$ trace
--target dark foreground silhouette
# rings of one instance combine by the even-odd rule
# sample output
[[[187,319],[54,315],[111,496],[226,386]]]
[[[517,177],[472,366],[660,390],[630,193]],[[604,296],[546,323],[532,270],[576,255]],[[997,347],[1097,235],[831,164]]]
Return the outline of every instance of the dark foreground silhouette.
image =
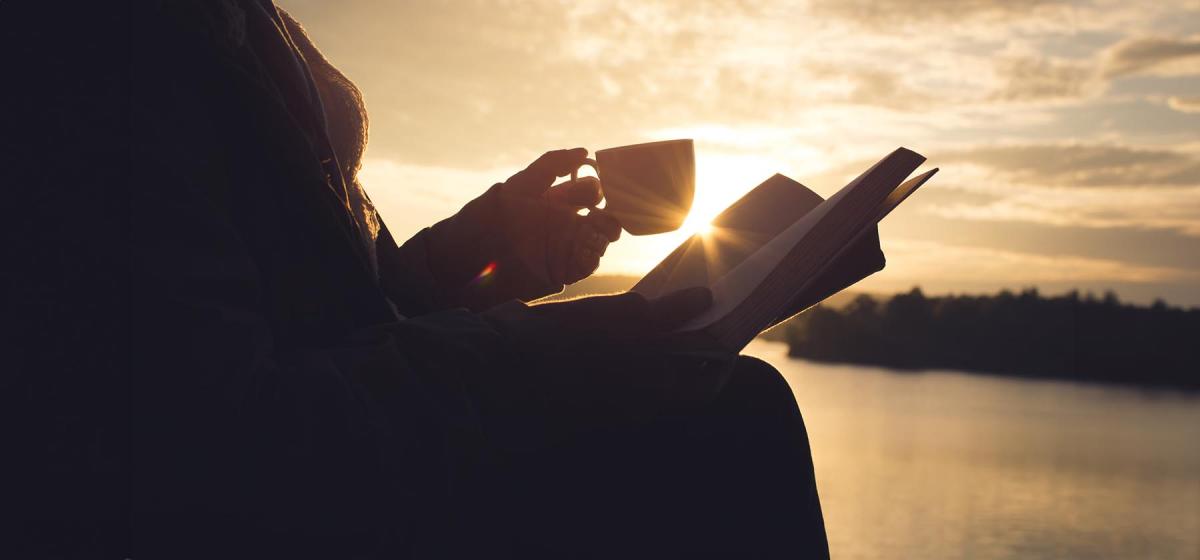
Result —
[[[409,241],[396,244],[355,178],[366,139],[366,117],[358,90],[322,57],[298,25],[266,0],[169,1],[121,5],[0,2],[0,41],[12,80],[3,90],[6,221],[3,418],[7,487],[0,522],[2,557],[261,558],[564,558],[828,557],[805,428],[789,387],[772,367],[664,334],[712,303],[706,290],[691,290],[648,301],[635,293],[534,306],[523,304],[588,275],[619,230],[604,212],[576,213],[600,196],[596,180],[550,188],[587,156],[583,149],[553,151]]]
[[[841,308],[819,306],[797,317],[782,332],[793,356],[822,361],[858,363],[908,369],[951,369],[1024,376],[1195,389],[1200,389],[1200,377],[1195,366],[1200,360],[1200,310],[1170,307],[1160,301],[1149,307],[1122,304],[1112,292],[1099,299],[1074,293],[1044,298],[1035,290],[989,296],[927,297],[917,288],[882,300],[863,294]]]

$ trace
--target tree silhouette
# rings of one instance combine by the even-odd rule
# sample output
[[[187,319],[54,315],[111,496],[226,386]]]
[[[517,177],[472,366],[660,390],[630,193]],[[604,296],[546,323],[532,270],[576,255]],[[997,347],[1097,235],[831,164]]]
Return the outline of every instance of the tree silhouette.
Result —
[[[1111,290],[1099,298],[1090,293],[1081,298],[1078,291],[1055,297],[1042,297],[1035,288],[1015,293],[1006,290],[991,296],[962,296],[928,297],[917,287],[881,301],[864,294],[840,308],[819,305],[786,324],[781,331],[792,356],[821,361],[857,363],[907,369],[952,369],[1033,377],[1045,377],[1200,389],[1200,310],[1172,307],[1160,300],[1147,307],[1123,304]]]

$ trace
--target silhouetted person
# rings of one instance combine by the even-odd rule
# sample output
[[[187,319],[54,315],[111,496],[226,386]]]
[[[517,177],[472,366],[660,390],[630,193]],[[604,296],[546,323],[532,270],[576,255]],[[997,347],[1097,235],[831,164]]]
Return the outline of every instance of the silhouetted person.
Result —
[[[695,345],[665,333],[711,304],[708,291],[683,291],[651,302],[631,293],[534,306],[521,303],[589,275],[619,229],[605,213],[575,214],[599,196],[596,180],[548,189],[586,156],[584,149],[552,151],[448,218],[397,245],[354,177],[366,140],[366,117],[357,89],[323,59],[296,23],[265,0],[147,2],[119,8],[0,2],[3,50],[9,58],[4,152],[9,209],[6,354],[16,373],[5,381],[5,423],[15,459],[3,526],[17,533],[18,557],[204,558],[547,557],[826,557],[827,549],[805,429],[788,385],[770,365]]]

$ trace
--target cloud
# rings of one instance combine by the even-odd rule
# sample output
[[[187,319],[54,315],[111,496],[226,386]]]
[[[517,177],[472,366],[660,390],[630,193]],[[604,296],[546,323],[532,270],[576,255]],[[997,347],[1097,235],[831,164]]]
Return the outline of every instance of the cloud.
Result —
[[[1014,182],[1037,186],[1072,187],[1186,187],[1200,185],[1200,154],[1163,148],[1146,148],[1115,144],[1066,143],[1054,144],[985,145],[962,150],[953,150],[937,154],[936,161],[949,163],[960,162],[984,166]]]
[[[1036,10],[1071,4],[1061,0],[830,0],[817,0],[812,3],[813,14],[820,16],[833,16],[870,25],[885,25],[904,24],[922,20],[956,20],[973,19],[1002,20],[1028,17]]]
[[[518,166],[480,171],[473,171],[435,166],[411,164],[374,156],[369,150],[358,176],[389,229],[398,240],[406,239],[421,229],[456,213],[465,203],[482,194],[494,183],[502,181],[520,168]]]
[[[888,257],[888,266],[878,276],[877,282],[911,285],[935,281],[941,284],[966,284],[1023,285],[1073,283],[1081,284],[1114,283],[1169,283],[1200,280],[1200,271],[1170,267],[1134,265],[1123,261],[1067,255],[1046,255],[983,247],[961,246],[938,242],[893,238],[884,240],[883,248]]]
[[[990,97],[998,101],[1036,101],[1079,100],[1095,97],[1105,91],[1112,80],[1134,75],[1177,76],[1200,75],[1200,37],[1182,39],[1180,38],[1124,38],[1089,57],[1071,59],[1049,56],[1039,52],[1029,52],[996,58],[994,70],[1002,85]]]
[[[994,71],[1001,85],[990,98],[997,101],[1036,101],[1081,100],[1098,96],[1106,90],[1112,80],[1133,75],[1176,76],[1200,75],[1200,35],[1189,38],[1135,37],[1124,38],[1089,56],[1080,58],[1064,58],[1051,56],[1024,46],[1018,54],[998,57],[994,63]]]
[[[1173,110],[1185,113],[1200,113],[1200,96],[1184,97],[1179,97],[1173,96],[1167,99],[1167,105]]]
[[[1135,74],[1183,75],[1200,74],[1200,37],[1179,38],[1152,37],[1128,38],[1115,44],[1108,50],[1103,69],[1104,75],[1111,78]]]
[[[837,65],[826,63],[813,63],[807,66],[813,80],[841,82],[843,86],[838,94],[830,95],[827,101],[860,105],[867,105],[899,110],[921,109],[929,106],[937,99],[930,94],[912,87],[900,72],[874,67]]]
[[[942,203],[931,205],[924,210],[940,217],[964,220],[1002,222],[1024,222],[1064,227],[1079,227],[1097,229],[1115,228],[1149,230],[1167,230],[1191,237],[1200,237],[1200,188],[1149,191],[1125,189],[1114,191],[1085,191],[1034,189],[1010,189],[1008,193],[991,201],[979,203]]]
[[[1125,0],[811,0],[809,14],[821,20],[834,19],[877,32],[897,35],[951,37],[969,42],[995,41],[1002,45],[1052,35],[1065,35],[1077,40],[1086,39],[1085,34],[1122,35],[1156,29],[1189,30],[1190,21],[1187,16],[1194,15],[1199,7],[1191,0],[1160,0],[1153,2],[1129,2]]]
[[[1200,237],[1200,154],[1187,150],[1110,144],[1063,144],[1032,143],[1015,145],[989,145],[933,154],[930,158],[944,168],[935,188],[948,194],[932,201],[921,210],[944,218],[973,221],[1029,223],[1063,227],[1078,227],[1094,229],[1127,228],[1142,230],[1167,230],[1191,237]],[[963,193],[962,197],[949,196],[951,192]]]
[[[787,0],[706,2],[576,1],[514,2],[501,9],[485,1],[463,0],[434,9],[412,2],[380,3],[346,1],[335,6],[316,0],[284,1],[306,23],[328,55],[362,88],[371,117],[371,145],[380,156],[432,166],[486,169],[532,158],[548,149],[577,145],[595,148],[647,140],[654,130],[688,128],[703,122],[735,128],[764,123],[805,131],[799,142],[826,144],[829,152],[857,147],[868,153],[901,144],[926,145],[935,137],[989,134],[997,128],[1052,127],[1053,111],[1071,102],[1088,103],[1106,92],[1096,53],[1112,38],[1089,38],[1072,53],[1047,54],[1046,41],[1071,42],[1080,22],[1094,23],[1092,15],[1064,18],[1044,17],[1043,10],[1077,9],[1059,2],[922,0],[912,6],[895,0],[874,3],[817,1],[812,10],[834,10],[836,17],[810,13],[805,5]],[[857,11],[888,20],[937,21],[937,30],[896,35],[884,29],[863,29],[844,17]],[[1044,21],[1044,28],[1014,30],[1006,18]],[[959,28],[965,20],[972,22],[968,32]]]
[[[1002,86],[990,96],[997,101],[1036,101],[1070,99],[1077,99],[1091,96],[1103,90],[1104,84],[1098,77],[1094,65],[1087,61],[1068,60],[1032,55],[1004,57],[997,60],[995,70]]]

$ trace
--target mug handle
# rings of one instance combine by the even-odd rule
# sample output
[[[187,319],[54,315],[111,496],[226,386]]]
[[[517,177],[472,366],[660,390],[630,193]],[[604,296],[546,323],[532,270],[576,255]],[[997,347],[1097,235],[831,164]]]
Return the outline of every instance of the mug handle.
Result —
[[[581,164],[570,173],[570,182],[573,183],[578,180],[578,170],[584,166],[591,166],[596,172],[598,176],[599,172],[598,162],[592,158],[585,158]],[[603,195],[603,191],[601,191],[602,195],[601,202],[604,200]],[[591,207],[595,209],[595,206]]]

